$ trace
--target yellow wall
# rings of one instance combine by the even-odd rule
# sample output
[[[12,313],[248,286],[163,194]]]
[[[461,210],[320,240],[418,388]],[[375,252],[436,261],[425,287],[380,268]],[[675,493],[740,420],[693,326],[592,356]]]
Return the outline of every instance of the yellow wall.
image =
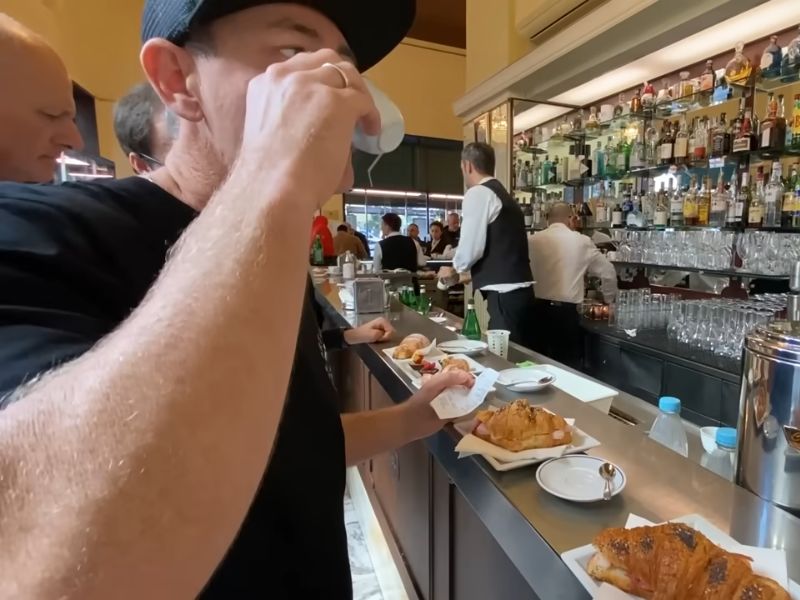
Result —
[[[517,33],[515,23],[515,0],[467,0],[467,33],[466,88],[471,89],[528,53],[532,48],[529,41]]]

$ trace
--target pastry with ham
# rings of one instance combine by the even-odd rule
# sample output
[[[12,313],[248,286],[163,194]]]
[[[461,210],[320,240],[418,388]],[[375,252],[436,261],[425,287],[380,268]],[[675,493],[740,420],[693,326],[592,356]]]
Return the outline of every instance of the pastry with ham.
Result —
[[[619,528],[606,529],[597,536],[593,543],[598,551],[589,561],[587,570],[592,577],[611,584],[624,591],[648,600],[790,600],[788,593],[777,583],[771,579],[754,574],[748,557],[727,552],[714,544],[703,534],[682,523],[668,523],[662,525],[629,529]]]
[[[413,358],[416,352],[429,346],[431,342],[428,338],[421,334],[411,334],[402,340],[400,344],[393,352],[393,359],[404,360]]]
[[[472,433],[480,438],[510,451],[517,452],[532,449],[548,448],[572,443],[571,427],[562,417],[539,407],[530,406],[526,399],[519,399],[497,410],[485,410],[477,413],[478,424]]]

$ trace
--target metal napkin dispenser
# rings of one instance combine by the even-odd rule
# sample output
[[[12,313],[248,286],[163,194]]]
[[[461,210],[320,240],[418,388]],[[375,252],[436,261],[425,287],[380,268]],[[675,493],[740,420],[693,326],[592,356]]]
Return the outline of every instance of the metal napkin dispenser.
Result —
[[[386,304],[386,293],[383,279],[371,277],[367,278],[360,277],[348,284],[351,288],[354,305],[353,308],[356,313],[363,314],[384,313]]]

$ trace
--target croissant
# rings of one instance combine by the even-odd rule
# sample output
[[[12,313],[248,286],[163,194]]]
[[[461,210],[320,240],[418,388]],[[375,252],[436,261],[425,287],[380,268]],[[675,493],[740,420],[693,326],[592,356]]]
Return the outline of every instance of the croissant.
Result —
[[[462,370],[468,372],[472,372],[469,364],[466,360],[458,358],[447,357],[441,361],[442,366],[444,371],[458,370]]]
[[[539,448],[548,448],[572,443],[571,428],[562,417],[539,407],[531,407],[526,399],[519,399],[496,411],[488,410],[478,412],[476,416],[479,423],[474,432],[475,435],[498,446],[514,452]]]
[[[592,577],[611,584],[626,592],[639,596],[647,600],[790,600],[788,593],[772,579],[753,574],[749,557],[727,552],[714,544],[703,534],[684,524],[670,523],[662,525],[629,529],[615,528],[603,530],[592,542],[598,551],[589,562],[587,569]]]
[[[424,336],[420,334],[412,334],[407,336],[393,352],[393,358],[402,360],[407,359],[411,359],[417,351],[422,349],[430,345],[430,341]]]

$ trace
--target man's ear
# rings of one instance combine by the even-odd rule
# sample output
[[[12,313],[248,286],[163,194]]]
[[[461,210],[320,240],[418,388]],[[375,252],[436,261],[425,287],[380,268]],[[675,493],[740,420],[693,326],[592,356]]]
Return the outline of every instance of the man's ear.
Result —
[[[203,120],[204,116],[200,100],[192,83],[197,77],[195,59],[188,51],[166,40],[157,38],[147,41],[140,54],[140,60],[146,76],[168,110],[185,120],[197,122]]]
[[[149,167],[145,161],[139,156],[136,153],[132,152],[128,155],[129,162],[134,173],[138,175],[145,173],[149,171]]]

